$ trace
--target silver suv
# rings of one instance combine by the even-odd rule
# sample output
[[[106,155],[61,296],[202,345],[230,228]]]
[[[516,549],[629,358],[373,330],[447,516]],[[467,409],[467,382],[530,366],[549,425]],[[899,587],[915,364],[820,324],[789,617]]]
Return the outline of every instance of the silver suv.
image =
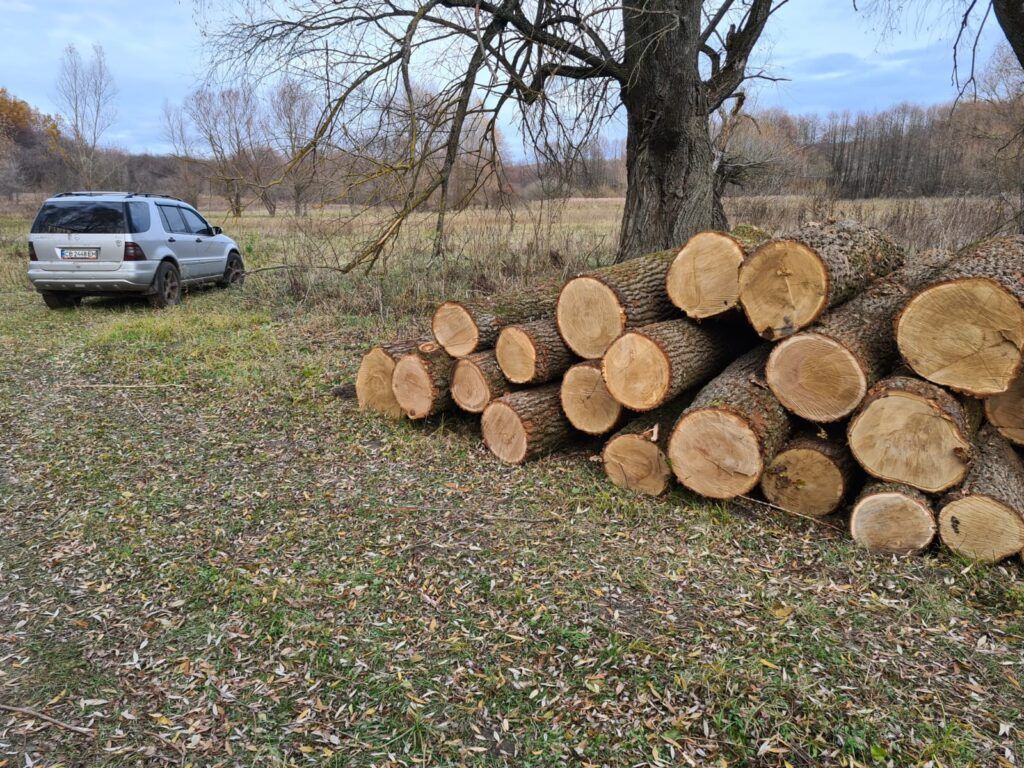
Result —
[[[245,269],[237,244],[217,227],[211,226],[195,209],[177,198],[145,194],[116,192],[70,192],[57,195],[44,202],[33,223],[29,237],[29,279],[51,309],[76,307],[85,295],[146,294],[153,306],[164,307],[179,303],[183,287],[212,283],[225,287],[242,283]]]

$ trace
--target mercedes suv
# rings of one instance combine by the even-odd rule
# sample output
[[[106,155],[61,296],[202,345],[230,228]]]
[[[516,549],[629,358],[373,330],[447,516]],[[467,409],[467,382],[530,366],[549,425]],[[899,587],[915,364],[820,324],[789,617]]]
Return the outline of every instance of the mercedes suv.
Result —
[[[45,201],[34,220],[29,237],[29,279],[51,309],[76,307],[84,296],[136,294],[148,296],[152,306],[163,307],[179,303],[183,288],[211,283],[225,287],[241,284],[245,270],[237,244],[217,227],[211,226],[192,206],[172,197],[133,193],[109,192],[73,192],[59,194]]]

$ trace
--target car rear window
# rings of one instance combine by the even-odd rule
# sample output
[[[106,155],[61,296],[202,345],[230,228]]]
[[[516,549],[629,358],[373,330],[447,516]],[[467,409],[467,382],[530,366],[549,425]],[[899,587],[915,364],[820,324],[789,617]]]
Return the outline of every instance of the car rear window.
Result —
[[[125,205],[119,202],[71,201],[53,201],[44,204],[37,215],[31,228],[32,233],[52,234],[73,233],[102,234],[122,234],[126,232]]]
[[[128,202],[129,224],[129,231],[132,233],[144,233],[149,231],[151,225],[150,208],[148,203],[142,202]]]

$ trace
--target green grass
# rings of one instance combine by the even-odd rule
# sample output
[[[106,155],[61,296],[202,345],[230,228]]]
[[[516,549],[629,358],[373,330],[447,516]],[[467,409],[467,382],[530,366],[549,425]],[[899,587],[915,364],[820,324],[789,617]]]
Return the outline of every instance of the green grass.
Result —
[[[400,321],[293,296],[283,273],[238,290],[197,292],[172,311],[154,312],[142,303],[89,300],[75,312],[50,312],[24,287],[0,295],[0,702],[94,729],[87,737],[20,715],[0,716],[0,764],[90,765],[465,765],[469,766],[638,765],[996,765],[1008,754],[1021,761],[1024,601],[1020,565],[971,566],[939,553],[901,561],[866,556],[834,528],[698,500],[678,490],[661,500],[640,499],[607,485],[586,449],[512,469],[499,464],[481,447],[474,420],[450,416],[424,425],[396,424],[357,411],[353,400],[333,397],[330,388],[353,380],[361,348],[394,332]]]

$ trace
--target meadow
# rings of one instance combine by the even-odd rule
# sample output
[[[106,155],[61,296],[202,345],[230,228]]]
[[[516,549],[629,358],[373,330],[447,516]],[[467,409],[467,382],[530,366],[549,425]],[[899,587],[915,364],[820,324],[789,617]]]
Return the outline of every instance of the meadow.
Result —
[[[606,483],[593,444],[516,469],[502,465],[481,446],[475,420],[451,414],[421,424],[393,423],[357,410],[351,387],[363,348],[426,329],[426,314],[441,297],[486,293],[564,275],[611,259],[621,200],[573,200],[547,210],[475,211],[457,220],[444,260],[431,260],[429,216],[410,222],[381,270],[340,271],[371,224],[338,224],[328,211],[306,219],[212,216],[241,243],[250,273],[244,289],[193,291],[179,307],[156,313],[141,301],[93,299],[71,313],[47,310],[24,278],[30,201],[0,216],[0,766],[195,765],[325,766],[1016,765],[1024,758],[1024,575],[1019,561],[984,567],[938,552],[903,560],[865,554],[847,538],[843,520],[808,521],[747,504],[711,505],[677,489],[660,500],[635,497]],[[792,197],[730,199],[730,216],[780,232],[807,219],[850,216],[881,227],[915,247],[955,247],[1008,226],[998,199],[831,201]]]

